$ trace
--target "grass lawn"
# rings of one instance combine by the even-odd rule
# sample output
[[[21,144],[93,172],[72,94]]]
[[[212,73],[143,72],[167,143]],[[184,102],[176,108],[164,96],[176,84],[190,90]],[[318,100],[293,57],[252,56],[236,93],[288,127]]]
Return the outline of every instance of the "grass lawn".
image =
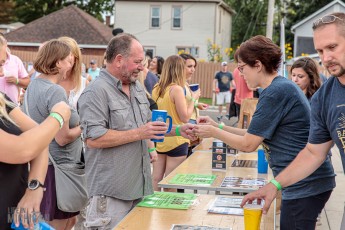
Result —
[[[211,105],[212,103],[212,98],[199,98],[199,102]]]

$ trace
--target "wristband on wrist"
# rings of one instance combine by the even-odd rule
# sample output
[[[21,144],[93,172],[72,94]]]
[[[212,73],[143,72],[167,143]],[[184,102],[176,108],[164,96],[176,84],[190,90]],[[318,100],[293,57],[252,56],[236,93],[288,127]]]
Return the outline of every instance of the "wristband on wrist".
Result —
[[[157,150],[156,149],[155,147],[151,148],[148,148],[148,152],[150,153]]]
[[[218,125],[219,129],[223,130],[224,124],[222,123]]]
[[[195,100],[194,105],[195,108],[199,107],[198,106],[198,100]]]
[[[175,129],[176,136],[181,136],[180,129],[180,125],[177,125]]]
[[[282,188],[282,187],[280,183],[274,179],[270,180],[270,184],[271,182],[277,189],[279,192]]]
[[[60,125],[60,129],[63,127],[64,121],[63,117],[58,113],[57,112],[53,112],[48,115],[54,118],[58,121]]]
[[[19,83],[19,79],[17,77],[16,79],[16,85],[20,84]]]

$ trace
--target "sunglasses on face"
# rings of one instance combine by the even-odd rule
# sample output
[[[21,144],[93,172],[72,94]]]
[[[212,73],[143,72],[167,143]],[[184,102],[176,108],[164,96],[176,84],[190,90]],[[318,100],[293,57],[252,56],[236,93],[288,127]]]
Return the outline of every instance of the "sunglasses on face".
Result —
[[[316,20],[313,24],[313,29],[317,28],[320,24],[329,24],[335,22],[336,19],[337,21],[337,19],[342,21],[344,20],[334,15],[328,15],[326,16],[325,16]]]

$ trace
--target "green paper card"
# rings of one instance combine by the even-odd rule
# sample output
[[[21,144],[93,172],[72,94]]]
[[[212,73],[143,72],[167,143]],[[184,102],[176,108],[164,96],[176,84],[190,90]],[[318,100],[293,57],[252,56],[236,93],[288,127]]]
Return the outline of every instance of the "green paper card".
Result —
[[[169,209],[180,209],[185,210],[189,208],[193,203],[196,198],[195,194],[174,193],[168,192],[155,192],[154,194],[144,197],[144,198],[141,202],[137,204],[137,206],[142,207],[156,208]]]
[[[177,174],[168,182],[171,184],[190,185],[211,185],[214,181],[216,179],[216,175],[209,175],[191,174]]]

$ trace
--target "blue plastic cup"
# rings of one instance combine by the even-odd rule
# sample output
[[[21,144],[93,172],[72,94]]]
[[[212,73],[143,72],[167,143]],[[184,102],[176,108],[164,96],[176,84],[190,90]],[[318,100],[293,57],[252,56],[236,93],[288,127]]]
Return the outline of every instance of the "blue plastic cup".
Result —
[[[199,84],[190,84],[189,86],[192,91],[194,92],[198,90],[199,88]]]
[[[172,119],[168,114],[166,110],[153,110],[152,113],[152,117],[151,121],[161,121],[166,123],[166,120],[169,119],[169,125],[167,133],[169,133],[171,131],[172,127]],[[163,139],[151,139],[151,141],[156,142],[162,142],[165,140]],[[160,134],[157,136],[164,136],[164,134]]]
[[[261,174],[266,174],[268,170],[268,163],[266,159],[265,154],[263,149],[259,149],[258,152],[258,173]]]

